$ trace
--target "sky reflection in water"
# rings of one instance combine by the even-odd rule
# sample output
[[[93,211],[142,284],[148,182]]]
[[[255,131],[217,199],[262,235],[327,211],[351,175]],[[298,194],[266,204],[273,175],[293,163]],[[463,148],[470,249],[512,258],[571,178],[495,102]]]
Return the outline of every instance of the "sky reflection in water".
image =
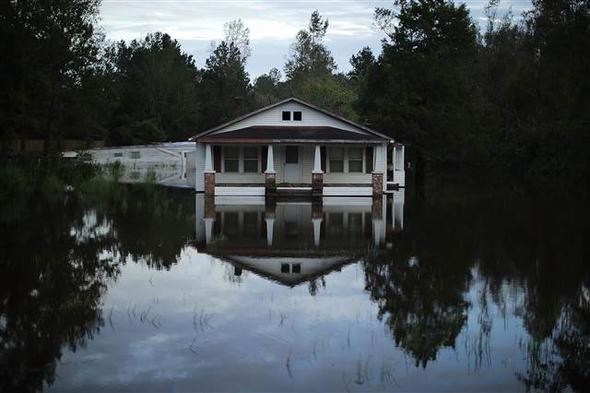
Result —
[[[322,207],[309,202],[266,204],[262,201],[218,200],[213,205],[191,191],[137,185],[120,187],[116,198],[80,201],[72,199],[49,212],[46,205],[31,211],[27,218],[4,221],[5,241],[47,236],[24,251],[24,244],[5,243],[4,269],[0,332],[2,336],[3,387],[41,386],[54,391],[188,391],[201,390],[298,391],[469,390],[506,391],[557,388],[570,384],[577,391],[587,382],[589,285],[584,234],[587,227],[571,204],[558,212],[552,202],[537,202],[524,195],[483,195],[463,190],[448,190],[421,201],[400,192],[376,207],[371,200],[325,200]],[[60,234],[48,239],[50,231]]]

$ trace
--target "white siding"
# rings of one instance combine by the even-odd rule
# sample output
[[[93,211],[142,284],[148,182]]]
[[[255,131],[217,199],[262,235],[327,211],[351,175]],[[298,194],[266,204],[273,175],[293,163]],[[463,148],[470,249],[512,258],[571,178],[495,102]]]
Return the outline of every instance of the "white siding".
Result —
[[[233,184],[240,183],[261,184],[265,184],[265,175],[262,173],[235,173],[216,173],[215,180],[216,184]]]
[[[324,173],[324,184],[372,184],[372,174],[360,173]]]
[[[218,196],[265,196],[265,187],[215,187],[215,195]]]
[[[228,126],[211,134],[212,135],[252,126],[330,126],[339,128],[364,135],[370,135],[369,133],[350,124],[327,115],[321,112],[296,102],[288,102],[278,106],[267,110],[235,123]],[[282,111],[302,111],[302,121],[282,121]]]
[[[323,195],[326,196],[372,196],[372,187],[323,187]]]

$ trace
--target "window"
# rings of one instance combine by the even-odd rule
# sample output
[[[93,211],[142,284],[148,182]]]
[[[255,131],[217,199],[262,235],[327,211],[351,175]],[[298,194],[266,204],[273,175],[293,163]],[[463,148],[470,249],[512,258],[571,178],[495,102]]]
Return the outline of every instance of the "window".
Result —
[[[115,152],[114,155],[114,157],[122,157],[123,155],[123,153],[121,152]]]
[[[132,151],[130,154],[131,158],[134,159],[139,159],[140,157],[140,152],[138,151]]]
[[[290,164],[297,164],[298,162],[298,147],[296,146],[286,146],[285,151],[285,155],[286,155],[285,159],[285,163]]]
[[[287,263],[282,263],[281,266],[281,273],[290,273],[290,265]]]
[[[349,167],[349,172],[362,172],[363,168],[363,148],[349,148],[349,155],[348,159]]]
[[[301,272],[301,264],[299,263],[293,263],[291,267],[292,273],[300,274]]]
[[[334,147],[329,149],[329,161],[330,169],[329,167],[330,172],[337,173],[342,173],[344,170],[344,152],[343,148],[336,148]]]
[[[291,119],[291,112],[289,111],[283,111],[282,114],[282,120],[285,121],[290,121]]]
[[[257,147],[245,147],[243,151],[244,164],[243,169],[244,167],[244,172],[253,173],[258,172],[258,164],[259,156]]]
[[[301,121],[302,119],[302,112],[300,111],[294,111],[293,114],[293,120],[296,121]]]
[[[225,172],[239,172],[239,147],[224,147],[223,154],[224,152],[224,168]]]

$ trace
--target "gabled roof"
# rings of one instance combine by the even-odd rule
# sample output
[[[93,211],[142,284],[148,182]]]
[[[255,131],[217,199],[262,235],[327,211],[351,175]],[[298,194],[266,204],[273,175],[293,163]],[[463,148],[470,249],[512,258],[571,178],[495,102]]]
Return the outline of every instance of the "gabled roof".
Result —
[[[388,140],[393,140],[393,138],[373,130],[367,127],[354,122],[343,117],[328,111],[317,106],[303,101],[295,97],[291,97],[286,99],[259,109],[244,115],[225,123],[205,131],[190,138],[189,141],[194,141],[198,138],[202,137],[214,132],[222,129],[243,120],[276,107],[291,102],[295,102],[304,106],[306,106],[312,109],[320,112],[328,116],[346,123],[357,128],[367,132],[375,136]]]

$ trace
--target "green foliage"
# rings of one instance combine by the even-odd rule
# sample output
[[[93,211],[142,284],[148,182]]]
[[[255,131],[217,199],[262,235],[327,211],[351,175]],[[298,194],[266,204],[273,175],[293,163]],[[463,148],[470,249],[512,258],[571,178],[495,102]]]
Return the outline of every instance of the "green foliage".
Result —
[[[43,138],[58,143],[63,136],[73,133],[92,135],[102,128],[102,119],[87,115],[94,109],[97,86],[93,82],[97,74],[98,55],[101,36],[97,34],[94,27],[99,11],[100,0],[53,1],[52,2],[28,1],[4,1],[0,7],[0,52],[3,56],[0,65],[0,128],[7,133],[22,137]],[[83,131],[75,131],[78,126],[84,126]]]
[[[476,111],[477,101],[473,65],[476,61],[477,48],[476,29],[465,6],[458,6],[443,0],[412,1],[396,1],[399,12],[395,13],[391,10],[377,9],[376,18],[380,26],[387,32],[389,40],[383,43],[383,52],[376,64],[372,64],[370,55],[362,52],[354,58],[355,72],[363,77],[359,101],[356,106],[373,126],[386,132],[403,142],[412,144],[421,155],[420,159],[438,163],[476,161],[482,158],[476,154],[474,133],[477,123]]]
[[[206,67],[202,75],[200,94],[201,110],[203,114],[201,126],[203,130],[220,124],[248,111],[251,107],[251,100],[250,83],[248,75],[245,69],[245,60],[238,46],[232,42],[222,41],[215,49],[211,55],[206,61]]]
[[[114,76],[111,85],[112,100],[115,104],[111,127],[108,137],[110,144],[121,145],[161,141],[166,139],[183,140],[194,134],[198,126],[198,86],[199,72],[192,57],[181,51],[179,43],[168,35],[159,33],[149,34],[142,40],[133,40],[129,45],[122,41],[109,48],[107,53]]]
[[[298,96],[304,100],[341,115],[353,120],[357,117],[355,112],[352,107],[352,103],[356,98],[356,94],[350,83],[344,77],[337,75],[329,76],[314,78],[309,78],[302,83],[298,90]]]

